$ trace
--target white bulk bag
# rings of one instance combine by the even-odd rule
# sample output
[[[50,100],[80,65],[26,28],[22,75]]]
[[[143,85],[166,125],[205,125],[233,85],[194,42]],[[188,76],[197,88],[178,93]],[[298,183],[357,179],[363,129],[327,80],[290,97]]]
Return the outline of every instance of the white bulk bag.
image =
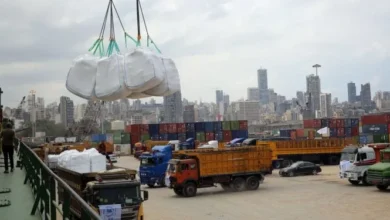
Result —
[[[151,97],[150,95],[147,95],[143,93],[132,93],[128,96],[126,97],[129,99],[139,99]]]
[[[163,63],[161,58],[149,49],[137,48],[125,54],[125,84],[127,88],[133,92],[143,92],[156,86],[160,84],[164,79],[164,68]]]
[[[180,91],[180,80],[178,71],[175,64],[173,60],[169,58],[162,57],[163,62],[164,66],[164,79],[162,83],[161,83],[157,86],[144,92],[144,94],[150,95],[153,96],[167,96],[172,94],[178,91]]]
[[[131,94],[124,84],[124,56],[119,54],[112,54],[111,56],[102,58],[98,61],[97,65],[96,84],[95,88],[95,92],[97,99],[105,101],[113,101],[124,98]]]
[[[79,97],[86,99],[91,100],[95,99],[94,94],[95,83],[97,70],[97,64],[98,58],[90,55],[86,54],[78,57],[73,61],[73,65],[70,69],[68,73],[66,83],[66,87],[68,91]]]

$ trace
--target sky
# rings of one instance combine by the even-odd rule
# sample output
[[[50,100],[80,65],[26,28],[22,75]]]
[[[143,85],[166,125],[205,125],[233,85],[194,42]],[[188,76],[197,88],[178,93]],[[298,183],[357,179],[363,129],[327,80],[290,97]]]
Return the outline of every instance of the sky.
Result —
[[[184,0],[141,0],[147,25],[150,35],[164,54],[174,60],[180,73],[182,96],[190,100],[215,101],[215,89],[221,89],[230,96],[230,101],[247,97],[247,87],[257,87],[257,69],[262,68],[268,69],[268,86],[288,98],[294,97],[297,90],[306,90],[306,75],[314,73],[313,64],[320,64],[319,74],[321,78],[322,92],[327,92],[342,100],[347,100],[347,83],[354,80],[360,92],[360,84],[371,82],[372,95],[378,90],[387,90],[390,76],[390,28],[390,1],[384,0],[369,1],[363,0],[324,0],[200,0],[194,1]],[[35,0],[29,4],[24,0],[13,0],[0,3],[0,13],[3,17],[0,21],[0,86],[4,92],[2,99],[3,105],[15,108],[23,97],[33,89],[38,97],[44,97],[46,104],[58,100],[61,95],[68,96],[77,103],[87,102],[66,91],[66,77],[73,60],[78,56],[86,53],[99,35],[108,0]],[[135,0],[113,0],[127,32],[136,37],[136,23]],[[116,36],[122,51],[126,49],[118,19],[115,24]],[[146,38],[145,30],[142,26],[141,31],[144,42]]]

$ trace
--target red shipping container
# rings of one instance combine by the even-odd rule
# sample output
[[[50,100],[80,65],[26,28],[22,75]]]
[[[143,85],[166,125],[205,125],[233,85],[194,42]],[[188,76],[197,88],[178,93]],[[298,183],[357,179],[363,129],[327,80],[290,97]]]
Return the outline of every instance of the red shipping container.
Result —
[[[207,132],[205,136],[206,141],[211,141],[215,139],[214,137],[214,133],[212,132]]]
[[[304,129],[296,129],[296,137],[305,137],[304,133]]]
[[[290,134],[290,136],[292,140],[296,140],[297,136],[296,131],[291,131]]]
[[[344,128],[345,127],[345,123],[344,119],[336,119],[336,127],[339,128]]]
[[[223,131],[223,141],[226,142],[227,142],[232,140],[232,136],[231,131]]]
[[[140,127],[140,133],[143,134],[149,134],[149,125],[147,124],[141,124]]]
[[[168,124],[168,133],[177,133],[177,127],[176,123],[172,123]]]
[[[321,120],[315,119],[313,121],[313,128],[321,128]]]
[[[240,120],[239,123],[239,130],[248,130],[248,122],[245,120]]]
[[[177,123],[176,125],[177,129],[177,133],[185,133],[186,132],[186,128],[185,123]]]
[[[137,134],[140,134],[141,133],[141,129],[140,124],[132,124],[131,126],[130,124],[129,133]],[[127,126],[126,128],[128,128]]]
[[[361,119],[362,125],[366,125],[383,124],[388,124],[388,114],[382,114],[380,115],[366,115],[361,117]]]
[[[386,121],[389,125],[390,123],[390,114],[387,114],[386,117]]]
[[[352,127],[351,130],[351,135],[352,137],[357,136],[359,136],[359,127]]]
[[[159,132],[160,134],[164,134],[168,133],[168,124],[160,124],[159,127]]]
[[[345,129],[343,128],[337,128],[337,135],[338,137],[342,137],[345,136]]]
[[[388,124],[388,131],[390,135],[390,124]]]
[[[131,133],[131,125],[126,125],[125,130],[126,133]]]
[[[304,120],[303,123],[304,128],[313,128],[314,124],[313,126],[314,123],[314,120]]]
[[[336,128],[337,126],[337,119],[329,119],[329,128]]]
[[[133,145],[138,142],[140,141],[140,135],[136,134],[131,134],[130,136],[131,140],[131,144]]]

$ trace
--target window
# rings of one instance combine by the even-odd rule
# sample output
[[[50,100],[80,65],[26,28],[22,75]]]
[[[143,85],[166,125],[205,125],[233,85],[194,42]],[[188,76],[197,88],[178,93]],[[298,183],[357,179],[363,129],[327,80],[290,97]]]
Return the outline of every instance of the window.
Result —
[[[195,170],[196,168],[196,164],[190,164],[190,168],[191,170]]]
[[[182,171],[186,170],[190,169],[189,168],[188,164],[181,164],[181,169]]]

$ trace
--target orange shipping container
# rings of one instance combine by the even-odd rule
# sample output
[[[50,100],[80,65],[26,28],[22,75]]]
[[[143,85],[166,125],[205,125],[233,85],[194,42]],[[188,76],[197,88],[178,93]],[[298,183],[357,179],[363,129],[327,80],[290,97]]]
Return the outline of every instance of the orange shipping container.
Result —
[[[305,137],[304,130],[305,129],[296,129],[296,137]]]
[[[296,140],[297,136],[296,131],[291,131],[290,136],[292,140]]]

